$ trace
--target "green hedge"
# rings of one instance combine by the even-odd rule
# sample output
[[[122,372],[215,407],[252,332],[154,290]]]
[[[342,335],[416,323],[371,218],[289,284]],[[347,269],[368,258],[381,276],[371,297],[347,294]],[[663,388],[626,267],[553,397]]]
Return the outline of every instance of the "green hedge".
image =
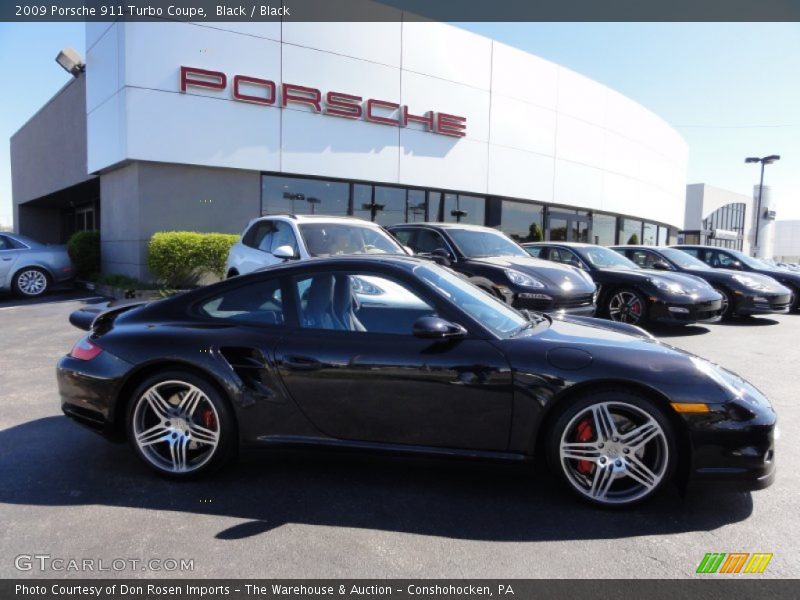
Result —
[[[77,276],[85,279],[94,277],[99,273],[101,266],[100,235],[100,231],[81,231],[73,234],[69,239],[67,245],[69,255],[75,265]]]
[[[195,285],[204,274],[211,273],[221,278],[224,277],[224,269],[229,249],[238,239],[237,235],[231,234],[174,231],[155,233],[150,240],[148,250],[148,267],[151,273],[163,284],[169,287],[178,288]]]

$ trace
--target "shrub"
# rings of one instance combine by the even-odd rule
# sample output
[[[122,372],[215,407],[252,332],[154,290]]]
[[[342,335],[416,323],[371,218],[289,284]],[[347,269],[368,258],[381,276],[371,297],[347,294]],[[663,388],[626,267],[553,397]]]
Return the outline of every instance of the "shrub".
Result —
[[[627,244],[632,245],[638,245],[639,243],[639,239],[637,234],[633,233],[630,237],[627,243]]]
[[[73,234],[69,239],[67,245],[69,255],[75,265],[77,276],[83,278],[90,278],[99,273],[101,264],[100,243],[100,231],[81,231]]]
[[[198,281],[204,274],[211,273],[222,279],[229,248],[238,240],[238,236],[233,234],[186,232],[175,231],[155,233],[150,240],[148,250],[148,269],[165,287],[178,288],[196,285]]]

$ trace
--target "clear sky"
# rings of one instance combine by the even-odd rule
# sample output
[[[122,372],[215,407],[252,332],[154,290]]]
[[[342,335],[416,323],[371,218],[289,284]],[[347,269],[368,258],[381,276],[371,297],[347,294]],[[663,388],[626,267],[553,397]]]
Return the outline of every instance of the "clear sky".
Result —
[[[743,164],[744,156],[780,154],[783,160],[767,168],[766,183],[772,186],[779,219],[800,219],[800,24],[504,23],[475,23],[459,25],[564,65],[621,92],[663,117],[683,135],[689,145],[689,183],[703,182],[749,195],[758,176],[757,166]],[[84,55],[83,24],[0,24],[0,29],[0,59],[6,80],[0,101],[0,224],[10,225],[12,212],[8,139],[32,114],[70,78],[53,60],[60,48],[70,45]]]

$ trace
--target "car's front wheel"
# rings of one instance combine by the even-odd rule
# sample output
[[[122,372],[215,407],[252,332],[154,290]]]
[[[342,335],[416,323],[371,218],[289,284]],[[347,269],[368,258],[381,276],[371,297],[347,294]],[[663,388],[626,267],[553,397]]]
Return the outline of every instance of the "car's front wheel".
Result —
[[[141,383],[135,391],[128,410],[127,429],[128,436],[138,455],[148,466],[161,474],[176,478],[188,478],[215,470],[232,458],[236,447],[236,429],[232,411],[216,389],[208,381],[189,372],[169,371],[152,376]]]
[[[608,315],[611,320],[628,324],[639,325],[643,324],[646,320],[647,314],[647,306],[644,297],[636,291],[629,289],[621,289],[612,293],[609,297],[606,309]]]
[[[36,267],[27,267],[16,273],[13,280],[13,290],[18,295],[26,297],[38,297],[45,293],[49,287],[50,283],[49,275],[43,269]]]
[[[723,319],[728,319],[732,317],[734,313],[734,309],[729,295],[727,291],[720,287],[713,288],[722,296],[722,301],[720,315]]]
[[[673,431],[668,420],[659,408],[646,397],[623,390],[610,390],[587,395],[576,401],[558,417],[549,433],[547,451],[549,464],[571,490],[587,501],[604,506],[629,506],[652,497],[672,475],[676,462],[676,448]]]

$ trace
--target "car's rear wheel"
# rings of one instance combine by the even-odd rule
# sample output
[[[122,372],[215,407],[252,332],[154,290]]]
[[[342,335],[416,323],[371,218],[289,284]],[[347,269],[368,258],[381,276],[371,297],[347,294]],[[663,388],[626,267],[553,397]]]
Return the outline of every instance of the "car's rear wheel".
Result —
[[[214,386],[204,379],[188,372],[170,371],[157,374],[143,381],[135,391],[128,410],[127,428],[128,436],[138,455],[148,466],[161,474],[176,478],[187,478],[213,471],[227,462],[234,455],[236,444],[236,432],[234,418],[231,410]]]
[[[26,297],[36,297],[40,296],[46,292],[50,285],[50,278],[46,271],[37,267],[29,267],[22,269],[15,274],[13,281],[13,289],[16,294]]]
[[[558,417],[549,433],[547,451],[549,464],[572,491],[587,501],[603,506],[616,507],[629,506],[652,497],[671,477],[676,463],[676,448],[674,434],[667,418],[655,404],[644,396],[622,390],[611,390],[590,394],[579,399]]]
[[[613,321],[637,325],[644,323],[646,320],[647,307],[645,299],[638,292],[628,289],[622,289],[614,292],[610,295],[607,306],[607,313],[610,319]]]

